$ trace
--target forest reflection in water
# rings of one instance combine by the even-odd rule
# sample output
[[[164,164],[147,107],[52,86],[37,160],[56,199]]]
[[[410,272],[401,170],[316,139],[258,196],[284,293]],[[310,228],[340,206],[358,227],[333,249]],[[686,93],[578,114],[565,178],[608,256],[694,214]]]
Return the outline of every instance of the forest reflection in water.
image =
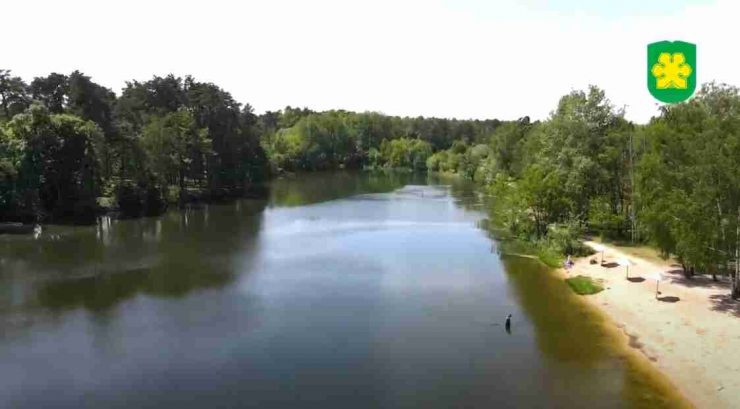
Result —
[[[488,233],[476,227],[485,216],[485,196],[472,183],[453,178],[393,172],[322,172],[274,180],[264,200],[248,199],[169,212],[161,217],[126,220],[103,219],[96,227],[50,226],[39,238],[0,237],[0,380],[0,407],[47,407],[198,407],[211,406],[302,407],[320,404],[327,408],[495,406],[534,407],[683,407],[683,401],[660,374],[631,357],[608,328],[602,316],[577,301],[560,280],[541,265],[529,259],[501,257],[494,250]],[[508,313],[513,314],[513,326],[507,333],[502,322]]]

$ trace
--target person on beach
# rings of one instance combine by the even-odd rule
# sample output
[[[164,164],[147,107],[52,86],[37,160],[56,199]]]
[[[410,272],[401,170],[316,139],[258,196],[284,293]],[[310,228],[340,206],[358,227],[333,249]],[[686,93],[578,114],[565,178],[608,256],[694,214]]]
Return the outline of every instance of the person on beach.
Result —
[[[566,269],[571,269],[574,263],[571,257],[571,255],[567,255],[567,258],[564,264]]]

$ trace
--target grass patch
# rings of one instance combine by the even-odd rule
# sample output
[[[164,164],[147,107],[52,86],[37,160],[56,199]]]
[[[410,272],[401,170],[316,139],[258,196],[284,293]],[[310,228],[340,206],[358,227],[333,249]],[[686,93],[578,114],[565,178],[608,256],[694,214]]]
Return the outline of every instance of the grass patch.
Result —
[[[546,243],[539,241],[529,241],[507,236],[503,234],[500,236],[493,232],[493,237],[497,237],[501,253],[505,255],[530,255],[538,259],[547,266],[554,268],[558,268],[562,266],[564,257],[554,249],[545,245]]]
[[[543,246],[538,246],[536,253],[536,256],[546,265],[552,268],[557,268],[562,267],[563,263],[563,256],[555,250],[549,247]]]
[[[599,292],[603,291],[603,287],[590,278],[585,276],[580,275],[575,277],[569,278],[565,280],[570,287],[575,292],[580,295],[588,295],[595,294]]]
[[[552,225],[548,228],[549,233],[546,237],[536,238],[532,237],[528,238],[515,236],[509,231],[493,223],[489,218],[479,224],[488,231],[490,237],[499,243],[499,250],[505,255],[529,255],[538,259],[544,264],[552,268],[558,268],[562,267],[566,255],[581,257],[591,255],[594,251],[582,243],[580,234],[574,228]]]

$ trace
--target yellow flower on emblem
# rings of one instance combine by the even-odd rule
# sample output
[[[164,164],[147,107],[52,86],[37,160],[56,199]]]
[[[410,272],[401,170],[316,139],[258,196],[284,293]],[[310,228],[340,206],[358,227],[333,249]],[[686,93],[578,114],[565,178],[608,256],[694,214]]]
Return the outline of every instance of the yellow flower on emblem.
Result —
[[[660,54],[658,58],[658,62],[654,64],[651,70],[652,75],[656,78],[656,89],[667,89],[671,88],[682,89],[687,89],[687,78],[692,74],[692,67],[686,61],[684,54],[679,52],[671,54],[666,52]]]

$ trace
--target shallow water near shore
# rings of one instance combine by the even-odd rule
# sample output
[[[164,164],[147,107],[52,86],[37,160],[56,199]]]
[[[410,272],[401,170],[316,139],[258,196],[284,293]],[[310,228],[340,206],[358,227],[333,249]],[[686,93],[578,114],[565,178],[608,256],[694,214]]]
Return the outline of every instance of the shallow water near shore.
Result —
[[[335,172],[304,175],[274,181],[266,200],[247,200],[170,212],[160,217],[121,221],[104,219],[94,227],[50,226],[40,237],[0,237],[0,407],[120,408],[174,407],[351,408],[542,407],[644,408],[688,406],[663,376],[640,359],[602,315],[574,296],[560,278],[533,259],[499,256],[495,243],[477,225],[486,215],[474,185],[462,181],[399,173]],[[511,332],[502,325],[507,314],[514,314]]]

